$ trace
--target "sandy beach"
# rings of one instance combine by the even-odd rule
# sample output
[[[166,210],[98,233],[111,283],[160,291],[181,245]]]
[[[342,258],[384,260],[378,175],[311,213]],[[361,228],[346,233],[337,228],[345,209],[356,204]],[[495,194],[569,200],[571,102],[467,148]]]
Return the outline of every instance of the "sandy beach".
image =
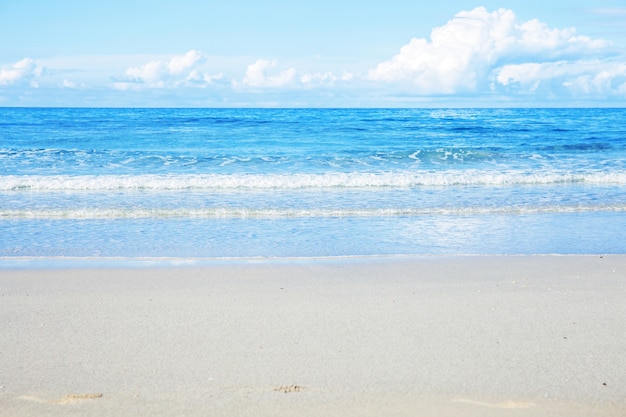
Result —
[[[0,270],[0,416],[356,416],[625,416],[626,408],[626,255],[595,256],[438,256],[217,261],[198,266],[122,268],[36,269]]]

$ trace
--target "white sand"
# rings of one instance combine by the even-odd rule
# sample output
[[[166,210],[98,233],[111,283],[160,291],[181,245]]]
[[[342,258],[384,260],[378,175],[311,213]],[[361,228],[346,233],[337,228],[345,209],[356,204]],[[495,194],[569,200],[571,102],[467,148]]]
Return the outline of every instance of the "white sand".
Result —
[[[0,271],[0,416],[410,416],[626,416],[626,256],[517,256],[427,257],[220,262],[210,266],[149,269],[73,269]]]

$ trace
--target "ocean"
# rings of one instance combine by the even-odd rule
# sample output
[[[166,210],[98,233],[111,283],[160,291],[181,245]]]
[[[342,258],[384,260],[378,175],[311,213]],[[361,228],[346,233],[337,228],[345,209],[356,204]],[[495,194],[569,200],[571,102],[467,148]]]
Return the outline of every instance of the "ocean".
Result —
[[[626,253],[626,109],[210,109],[0,108],[0,264],[9,265],[51,259],[121,260],[355,256],[423,254],[601,254]]]

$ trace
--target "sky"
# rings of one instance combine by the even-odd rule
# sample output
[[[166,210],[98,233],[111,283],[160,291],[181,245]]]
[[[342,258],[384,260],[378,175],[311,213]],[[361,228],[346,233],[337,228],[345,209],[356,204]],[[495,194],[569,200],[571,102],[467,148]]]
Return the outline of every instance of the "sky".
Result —
[[[354,0],[104,0],[0,0],[0,106],[137,107],[590,107],[626,107],[626,0],[486,0],[482,1]]]

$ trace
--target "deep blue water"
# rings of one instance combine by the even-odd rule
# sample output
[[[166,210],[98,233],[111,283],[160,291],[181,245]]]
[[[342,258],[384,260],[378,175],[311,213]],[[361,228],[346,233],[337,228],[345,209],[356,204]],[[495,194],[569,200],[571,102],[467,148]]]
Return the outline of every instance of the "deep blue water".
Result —
[[[184,257],[329,256],[399,254],[626,253],[626,109],[100,109],[0,108],[0,256],[6,261],[20,257]]]

